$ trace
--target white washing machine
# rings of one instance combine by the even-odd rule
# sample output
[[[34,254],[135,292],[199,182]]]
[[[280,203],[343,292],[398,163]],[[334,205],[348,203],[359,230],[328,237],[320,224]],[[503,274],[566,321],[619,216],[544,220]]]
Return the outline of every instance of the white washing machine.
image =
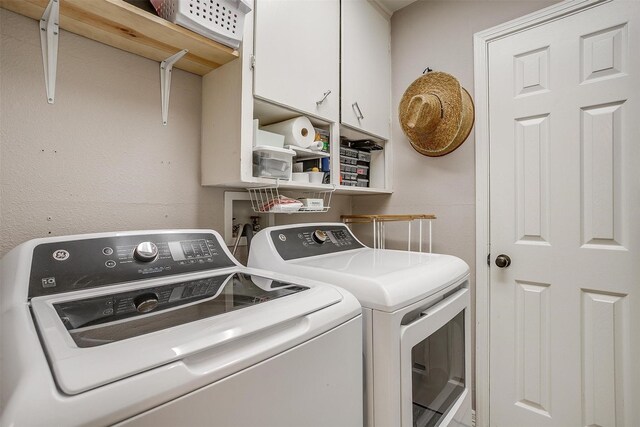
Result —
[[[469,267],[465,262],[453,256],[368,248],[358,241],[345,224],[321,223],[280,226],[263,229],[253,238],[248,266],[263,268],[337,285],[354,294],[363,306],[363,338],[365,361],[365,425],[384,427],[471,426],[471,396]]]
[[[339,288],[281,274],[246,268],[233,259],[219,234],[209,230],[170,230],[83,235],[33,240],[18,246],[0,261],[1,333],[0,340],[0,426],[91,426],[106,425],[147,426],[318,426],[362,426],[362,387],[361,306],[353,296]]]

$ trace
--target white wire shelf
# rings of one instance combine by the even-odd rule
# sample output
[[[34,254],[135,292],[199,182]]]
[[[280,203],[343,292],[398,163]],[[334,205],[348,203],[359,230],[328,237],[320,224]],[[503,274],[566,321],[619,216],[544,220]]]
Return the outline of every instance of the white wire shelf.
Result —
[[[299,192],[300,197],[286,196],[280,193],[279,185],[273,186],[248,188],[253,211],[257,213],[318,213],[327,212],[330,208],[332,195],[335,190],[335,186],[330,190],[308,191]]]

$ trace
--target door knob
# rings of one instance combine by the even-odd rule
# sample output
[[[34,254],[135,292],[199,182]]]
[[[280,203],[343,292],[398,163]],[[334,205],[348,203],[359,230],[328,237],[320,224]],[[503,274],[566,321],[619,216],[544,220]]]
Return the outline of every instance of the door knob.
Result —
[[[507,268],[511,264],[511,260],[509,256],[504,254],[500,254],[502,255],[498,255],[495,261],[496,266],[500,268]]]

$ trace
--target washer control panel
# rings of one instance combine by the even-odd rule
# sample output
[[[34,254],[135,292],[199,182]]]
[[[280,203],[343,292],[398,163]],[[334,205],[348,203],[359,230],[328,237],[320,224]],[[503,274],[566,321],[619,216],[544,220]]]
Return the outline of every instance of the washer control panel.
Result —
[[[39,244],[33,249],[29,290],[29,298],[103,286],[130,281],[198,271],[231,267],[235,265],[222,248],[221,243],[215,235],[210,233],[164,233],[166,234],[124,235]]]
[[[340,252],[365,247],[357,241],[351,232],[346,226],[336,225],[327,225],[317,224],[306,226],[272,230],[269,234],[279,255],[285,260],[290,260],[320,255]]]

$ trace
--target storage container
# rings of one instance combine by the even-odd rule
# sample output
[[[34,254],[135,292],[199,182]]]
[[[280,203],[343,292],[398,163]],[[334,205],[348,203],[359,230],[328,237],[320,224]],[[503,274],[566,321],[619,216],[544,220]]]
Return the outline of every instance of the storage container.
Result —
[[[344,181],[346,180],[355,181],[357,180],[358,176],[356,173],[345,172],[341,172],[341,180]]]
[[[256,177],[262,177],[280,179],[290,180],[292,176],[292,161],[295,151],[287,149],[283,149],[272,147],[254,147],[253,156],[253,175]]]
[[[359,161],[370,162],[371,160],[371,153],[362,151],[358,151],[358,159]]]
[[[363,175],[368,177],[369,172],[369,168],[368,166],[358,165],[356,167],[356,173],[359,175]]]
[[[357,158],[345,156],[340,156],[340,162],[345,164],[356,165],[357,163]]]
[[[251,10],[249,0],[150,0],[160,17],[181,26],[189,29],[208,38],[212,39],[235,49],[239,47],[242,40],[245,15]]]
[[[357,181],[357,186],[360,187],[369,187],[369,181],[368,179],[364,179],[358,178]]]
[[[356,167],[356,166],[342,164],[341,162],[340,167],[341,172],[345,172],[356,173],[357,168]]]
[[[283,148],[285,139],[284,135],[266,131],[259,129],[259,120],[253,120],[254,128],[254,146],[267,146],[279,148]]]
[[[357,159],[358,157],[358,150],[350,148],[345,147],[341,147],[341,154],[344,152],[343,156],[350,157]]]

